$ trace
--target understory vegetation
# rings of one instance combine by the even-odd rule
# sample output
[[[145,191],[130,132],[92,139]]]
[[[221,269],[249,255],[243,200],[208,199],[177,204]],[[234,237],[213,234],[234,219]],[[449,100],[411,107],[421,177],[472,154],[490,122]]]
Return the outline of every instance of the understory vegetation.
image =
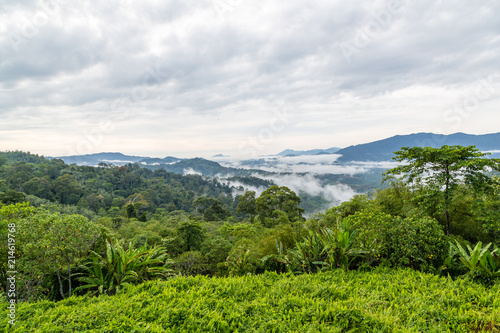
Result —
[[[488,288],[463,279],[454,280],[407,269],[380,269],[370,272],[336,270],[322,273],[301,275],[268,273],[257,275],[227,278],[189,277],[177,278],[166,281],[152,281],[136,286],[127,287],[117,295],[94,298],[82,296],[74,296],[59,302],[44,301],[20,304],[18,309],[19,319],[15,327],[9,328],[13,332],[45,331],[56,332],[235,332],[417,332],[421,331],[442,332],[494,332],[500,330],[500,286]],[[2,319],[0,326],[6,327],[6,320]]]
[[[500,201],[499,160],[486,158],[473,147],[445,146],[441,148],[404,148],[395,155],[404,165],[385,172],[387,187],[370,194],[358,195],[340,205],[305,218],[299,196],[287,187],[273,185],[259,195],[251,191],[233,196],[233,189],[212,179],[192,175],[182,176],[159,170],[152,171],[133,164],[122,167],[103,165],[92,167],[72,165],[23,152],[0,153],[0,229],[2,258],[15,257],[17,317],[15,326],[9,324],[6,314],[0,325],[19,332],[34,330],[57,332],[74,331],[124,332],[203,331],[231,332],[238,331],[275,332],[408,331],[500,331]],[[9,270],[8,262],[4,260],[0,266],[1,289],[7,297]],[[6,241],[14,235],[15,245]]]

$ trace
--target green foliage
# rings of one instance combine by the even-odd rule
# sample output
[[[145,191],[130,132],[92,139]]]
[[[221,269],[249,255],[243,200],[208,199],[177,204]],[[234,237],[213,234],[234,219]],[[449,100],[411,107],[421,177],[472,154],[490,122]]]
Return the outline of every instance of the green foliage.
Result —
[[[26,300],[39,299],[49,292],[53,286],[48,285],[46,280],[53,274],[57,277],[58,291],[60,297],[71,296],[72,292],[72,285],[73,269],[76,264],[85,257],[99,235],[99,228],[94,223],[79,215],[64,215],[57,213],[51,213],[42,209],[34,209],[26,204],[18,204],[14,206],[2,207],[0,214],[6,219],[1,221],[3,231],[7,223],[14,223],[16,231],[16,266],[19,287],[18,300]],[[3,266],[1,275],[5,276],[5,271]]]
[[[344,219],[353,228],[357,229],[358,233],[356,238],[354,247],[365,252],[362,261],[360,257],[359,264],[362,265],[369,265],[378,264],[380,261],[380,254],[384,247],[384,234],[390,225],[393,217],[389,215],[376,210],[366,209],[353,214]]]
[[[299,207],[300,199],[295,193],[285,186],[280,187],[276,185],[273,185],[265,191],[255,200],[256,210],[263,225],[267,227],[271,227],[283,220],[281,212],[285,213],[288,221],[301,221],[304,210]]]
[[[0,155],[0,167],[9,163],[9,161],[7,157]]]
[[[268,273],[262,275],[227,278],[209,278],[201,276],[149,282],[135,286],[128,286],[118,295],[93,298],[85,296],[74,296],[57,303],[45,301],[32,304],[18,304],[16,311],[16,326],[8,326],[6,305],[0,323],[0,329],[12,332],[138,332],[364,332],[495,332],[500,330],[500,288],[496,286],[488,288],[466,280],[453,280],[410,270],[397,270],[379,269],[368,273],[364,272],[337,270],[330,272],[297,276]]]
[[[236,276],[249,275],[255,273],[258,266],[258,259],[256,255],[256,245],[253,241],[243,240],[236,243],[230,252],[226,260],[225,265],[227,269],[230,276]]]
[[[134,164],[120,167],[102,165],[98,168],[65,164],[59,160],[48,160],[28,154],[14,153],[0,167],[0,191],[10,199],[20,195],[33,204],[0,205],[0,231],[5,241],[8,223],[17,222],[32,234],[19,241],[20,300],[59,299],[69,296],[74,285],[80,291],[88,290],[93,294],[113,294],[127,285],[150,279],[169,277],[171,267],[185,275],[234,276],[260,274],[266,271],[304,273],[334,270],[372,269],[376,266],[409,267],[423,271],[449,274],[455,279],[467,270],[456,254],[451,255],[456,259],[443,266],[447,241],[440,224],[446,225],[446,215],[453,221],[449,229],[465,248],[468,242],[492,243],[472,273],[465,275],[477,281],[492,283],[498,268],[498,250],[490,250],[500,244],[500,186],[497,178],[483,179],[476,173],[477,183],[456,173],[448,202],[436,182],[429,181],[425,170],[417,184],[400,181],[392,182],[388,188],[376,192],[373,200],[367,195],[358,195],[338,206],[312,216],[304,223],[301,199],[287,187],[272,186],[257,199],[251,190],[233,200],[231,188],[215,179],[175,175],[162,170],[151,171]],[[140,270],[150,246],[159,249],[155,256],[161,257],[162,264],[153,256],[149,273]],[[5,243],[1,251],[6,256],[7,248]],[[1,279],[5,281],[5,262]],[[74,277],[80,273],[80,282]],[[317,199],[310,197],[309,204]],[[89,248],[95,252],[89,256]],[[175,258],[174,264],[167,258]]]
[[[394,180],[387,189],[377,190],[373,203],[376,208],[382,212],[393,216],[410,217],[418,214],[418,210],[415,206],[414,200],[416,193],[411,191],[411,188],[402,182]]]
[[[208,273],[208,269],[206,261],[202,253],[198,251],[189,251],[183,253],[175,259],[175,263],[173,266],[174,269],[184,276],[206,275]]]
[[[247,191],[244,195],[240,196],[238,200],[239,202],[237,208],[237,213],[240,214],[249,214],[250,218],[250,221],[253,221],[253,217],[256,213],[256,202],[255,204],[256,196],[256,192],[254,191]]]
[[[495,278],[500,278],[500,250],[497,246],[493,251],[486,251],[486,252],[483,256],[482,260],[480,260],[481,267],[486,273],[488,275]]]
[[[224,208],[220,200],[203,196],[200,196],[193,201],[193,207],[202,215],[204,220],[209,221],[214,221],[223,220],[231,215],[229,211]]]
[[[343,268],[344,270],[348,270],[351,262],[354,258],[366,254],[363,250],[354,249],[354,241],[356,236],[357,230],[356,230],[350,226],[349,221],[344,220],[340,223],[340,219],[337,224],[337,228],[333,229],[325,228],[322,234],[322,240],[326,246],[325,250],[327,254],[327,261],[331,268]]]
[[[497,246],[492,252],[489,248],[493,244],[489,243],[483,249],[482,242],[477,243],[474,248],[467,244],[466,249],[461,246],[459,242],[453,243],[449,242],[450,247],[449,256],[444,264],[451,265],[453,260],[458,257],[463,266],[467,268],[468,274],[477,279],[481,274],[477,273],[482,273],[492,279],[500,278],[500,250]],[[491,282],[490,280],[485,282]]]
[[[56,179],[53,184],[55,195],[59,200],[63,204],[77,204],[83,191],[78,181],[74,177],[73,175],[68,174],[64,174]]]
[[[408,218],[394,217],[381,212],[366,210],[354,214],[346,218],[346,221],[360,231],[353,247],[363,251],[363,257],[358,259],[358,263],[371,265],[375,263],[381,263],[393,267],[408,267],[425,271],[433,271],[440,266],[445,255],[446,239],[442,228],[436,220],[427,217],[419,218]]]
[[[367,195],[356,195],[348,201],[343,202],[339,206],[333,207],[327,210],[324,215],[324,219],[327,223],[327,225],[333,226],[336,222],[338,218],[344,218],[354,214],[359,211],[361,211],[370,208],[372,204]]]
[[[85,265],[81,265],[86,274],[77,279],[84,284],[74,290],[77,291],[89,289],[91,295],[112,295],[118,292],[125,286],[131,283],[139,283],[159,277],[166,277],[171,275],[173,270],[167,267],[173,263],[169,258],[165,248],[158,246],[152,248],[148,248],[147,244],[135,249],[133,242],[129,243],[127,251],[118,243],[111,243],[106,240],[106,255],[102,256],[95,252],[92,253],[91,260]]]
[[[440,267],[444,259],[446,248],[446,238],[442,228],[436,220],[427,217],[421,218],[404,218],[396,217],[392,221],[388,228],[383,234],[383,241],[380,253],[382,262],[392,267],[410,267],[419,270],[430,272],[437,272],[436,267]]]
[[[95,167],[72,165],[66,165],[62,160],[56,159],[47,160],[42,156],[17,151],[15,152],[0,152],[0,156],[3,162],[0,168],[0,192],[11,190],[33,196],[33,200],[47,199],[51,204],[76,206],[80,203],[79,208],[89,210],[103,217],[110,208],[115,207],[120,208],[122,217],[127,215],[126,205],[138,202],[131,200],[127,203],[125,198],[132,199],[134,195],[141,195],[147,206],[135,207],[129,212],[131,218],[148,219],[154,214],[156,209],[194,211],[192,203],[199,196],[218,198],[224,197],[226,201],[222,206],[225,210],[233,210],[232,188],[222,184],[216,179],[207,180],[198,175],[188,175],[184,176],[160,170],[151,171],[134,164],[119,167],[115,166]],[[56,206],[62,212],[64,206]],[[92,218],[88,213],[83,215]]]
[[[354,257],[364,254],[364,251],[355,249],[353,247],[356,231],[351,227],[347,221],[337,222],[337,227],[333,229],[327,228],[321,228],[317,230],[308,230],[308,232],[302,240],[297,242],[294,248],[285,253],[283,247],[283,243],[276,239],[277,254],[271,254],[266,256],[261,259],[262,263],[270,260],[285,265],[288,270],[292,272],[305,273],[313,273],[322,270],[338,268],[342,268],[348,270],[351,262]]]
[[[328,248],[328,244],[326,244],[320,233],[312,230],[309,230],[308,234],[299,242],[296,243],[296,247],[288,252],[288,254],[285,258],[285,263],[291,271],[304,272],[302,273],[316,272],[322,269],[323,267],[328,265],[327,261],[328,257],[327,252]]]
[[[5,193],[0,193],[0,202],[6,205],[8,205],[25,202],[26,200],[26,196],[24,193],[9,189],[9,190],[5,191]]]
[[[184,252],[195,251],[200,249],[203,242],[205,238],[205,232],[202,227],[198,222],[192,220],[187,222],[183,222],[178,226],[177,231],[178,237],[181,241],[181,245]]]
[[[383,173],[389,178],[395,175],[403,175],[403,179],[409,184],[416,185],[425,184],[428,189],[432,190],[436,193],[442,193],[443,201],[443,210],[445,214],[447,235],[450,235],[450,225],[449,208],[454,195],[454,191],[458,184],[466,184],[472,188],[477,192],[483,192],[491,189],[493,182],[489,176],[484,173],[489,169],[500,170],[500,159],[482,158],[490,153],[482,153],[474,146],[445,146],[440,148],[424,147],[402,147],[401,151],[395,152],[394,160],[405,163]]]
[[[207,237],[202,245],[200,252],[202,253],[205,259],[206,265],[206,269],[208,274],[217,275],[223,275],[225,271],[223,267],[226,260],[232,247],[232,243],[227,240],[219,235],[216,235],[211,237]]]

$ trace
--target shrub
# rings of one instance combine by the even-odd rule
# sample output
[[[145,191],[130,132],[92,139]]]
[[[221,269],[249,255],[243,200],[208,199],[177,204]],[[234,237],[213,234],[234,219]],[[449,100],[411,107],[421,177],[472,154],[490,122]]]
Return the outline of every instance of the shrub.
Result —
[[[183,275],[186,276],[204,275],[208,273],[208,266],[204,257],[199,251],[189,251],[183,253],[174,260],[175,262],[173,266],[174,270],[177,271]]]
[[[441,225],[434,219],[426,217],[422,218],[404,218],[396,217],[391,221],[391,225],[384,233],[384,244],[381,250],[381,256],[384,263],[392,267],[410,267],[414,269],[431,272],[437,272],[436,267],[440,267],[443,263],[447,248],[446,236]]]
[[[154,281],[135,286],[129,286],[121,293],[110,297],[106,296],[95,299],[84,296],[72,297],[57,303],[44,301],[33,304],[18,304],[16,311],[16,326],[9,326],[7,317],[8,309],[4,305],[0,327],[1,332],[210,332],[453,332],[498,332],[500,328],[500,286],[488,288],[466,280],[454,280],[405,269],[379,269],[368,273],[364,272],[338,270],[322,273],[300,275],[268,273],[260,275],[229,278],[184,277],[163,281]]]
[[[365,255],[357,261],[358,265],[366,264],[371,265],[379,263],[392,267],[409,267],[424,271],[437,271],[436,267],[440,267],[445,257],[447,240],[442,227],[436,220],[428,217],[418,218],[408,218],[394,217],[378,211],[364,210],[345,218],[354,228],[358,229],[359,233],[355,241],[354,247],[365,251]]]

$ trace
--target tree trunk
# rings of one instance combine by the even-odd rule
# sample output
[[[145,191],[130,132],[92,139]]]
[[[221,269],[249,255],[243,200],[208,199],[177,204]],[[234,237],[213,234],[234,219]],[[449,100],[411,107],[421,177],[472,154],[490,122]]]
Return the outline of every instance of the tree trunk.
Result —
[[[446,220],[446,228],[447,236],[449,236],[450,232],[450,231],[449,214],[448,209],[447,207],[445,212]]]
[[[445,206],[445,210],[446,228],[446,233],[448,237],[450,233],[449,208],[449,203],[450,197],[449,193],[450,179],[450,173],[449,168],[450,167],[446,166],[446,178],[444,194],[445,198],[445,203],[444,201]]]
[[[69,292],[69,297],[73,296],[72,295],[72,290],[71,273],[71,263],[68,259],[68,276]]]
[[[62,281],[59,270],[57,266],[56,260],[54,260],[54,264],[59,283],[59,290],[62,298],[64,299],[64,297],[63,286]]]

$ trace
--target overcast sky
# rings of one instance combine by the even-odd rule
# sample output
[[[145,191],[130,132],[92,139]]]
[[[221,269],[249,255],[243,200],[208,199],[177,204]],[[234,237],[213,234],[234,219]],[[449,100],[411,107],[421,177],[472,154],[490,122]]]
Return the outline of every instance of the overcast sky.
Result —
[[[302,149],[341,147],[373,141],[395,135],[420,132],[449,133],[462,132],[477,134],[499,132],[500,84],[500,1],[474,1],[372,1],[300,0],[288,1],[212,0],[78,1],[58,0],[0,0],[0,150],[23,150],[51,156],[109,152],[146,156],[209,157],[217,153],[242,157],[276,153],[287,148]]]

